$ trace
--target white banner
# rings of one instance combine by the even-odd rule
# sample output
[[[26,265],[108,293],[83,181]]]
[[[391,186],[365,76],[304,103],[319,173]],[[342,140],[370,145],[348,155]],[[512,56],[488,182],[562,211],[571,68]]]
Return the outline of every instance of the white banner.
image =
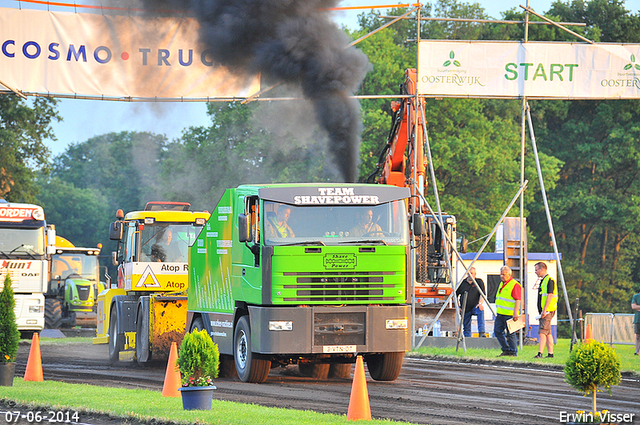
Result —
[[[435,96],[488,98],[492,97],[515,98],[525,96],[533,98],[580,99],[640,99],[640,44],[607,44],[531,42],[435,41],[421,41],[419,47],[418,76],[418,90],[421,95]]]
[[[26,94],[45,93],[97,98],[104,97],[143,99],[193,99],[245,97],[259,91],[259,78],[240,76],[214,63],[210,55],[198,41],[198,21],[188,18],[153,18],[11,9],[0,7],[0,81],[10,87],[22,91]],[[1,85],[0,90],[7,91]]]

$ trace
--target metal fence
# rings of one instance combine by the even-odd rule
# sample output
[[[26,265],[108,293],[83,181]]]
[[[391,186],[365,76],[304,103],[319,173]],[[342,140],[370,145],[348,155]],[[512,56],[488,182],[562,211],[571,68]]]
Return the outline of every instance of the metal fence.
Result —
[[[634,314],[593,313],[586,313],[585,318],[585,325],[591,325],[593,339],[605,343],[623,345],[635,345],[635,336],[633,326],[633,322]]]

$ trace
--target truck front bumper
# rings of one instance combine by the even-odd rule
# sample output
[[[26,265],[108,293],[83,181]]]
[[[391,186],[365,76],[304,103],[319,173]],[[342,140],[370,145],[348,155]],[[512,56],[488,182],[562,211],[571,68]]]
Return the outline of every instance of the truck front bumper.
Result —
[[[321,354],[376,353],[408,351],[411,347],[409,325],[409,306],[356,306],[322,306],[292,307],[249,307],[252,340],[251,345],[254,352],[262,354]]]

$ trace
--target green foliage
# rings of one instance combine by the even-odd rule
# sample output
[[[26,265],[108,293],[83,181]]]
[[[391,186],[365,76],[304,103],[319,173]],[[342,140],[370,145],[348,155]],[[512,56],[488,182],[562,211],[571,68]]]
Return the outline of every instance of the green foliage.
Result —
[[[5,276],[3,289],[0,292],[0,363],[14,362],[17,354],[20,336],[20,332],[18,330],[16,321],[14,292],[11,286],[11,279],[8,273]]]
[[[77,246],[94,247],[100,242],[105,243],[109,241],[106,227],[113,216],[113,210],[104,207],[110,203],[106,196],[97,188],[77,188],[74,183],[64,181],[56,176],[49,179],[42,178],[37,181],[41,189],[38,198],[38,203],[45,209],[47,222],[56,225],[56,233],[70,240]]]
[[[57,100],[48,98],[37,98],[29,103],[12,94],[0,94],[0,197],[13,202],[34,202],[37,189],[34,180],[36,170],[48,172],[50,165],[49,158],[50,152],[44,143],[45,138],[55,140],[50,124],[54,120],[61,120],[56,109]]]
[[[185,334],[179,350],[177,363],[181,376],[183,387],[198,386],[206,386],[211,385],[211,379],[218,377],[219,367],[219,353],[218,346],[211,339],[206,330],[201,330]]]
[[[580,345],[572,351],[565,365],[565,379],[572,387],[585,395],[598,391],[599,387],[604,387],[611,395],[611,387],[619,384],[621,380],[620,365],[620,358],[613,348],[600,342],[594,341],[589,343]]]

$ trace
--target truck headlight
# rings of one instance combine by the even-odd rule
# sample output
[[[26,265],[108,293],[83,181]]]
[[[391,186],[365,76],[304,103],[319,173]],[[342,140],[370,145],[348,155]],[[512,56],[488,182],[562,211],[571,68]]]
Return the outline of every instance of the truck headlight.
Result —
[[[271,331],[292,331],[293,327],[292,325],[292,321],[269,321],[268,325],[268,329]]]
[[[409,319],[406,318],[402,319],[387,319],[386,322],[386,329],[407,329],[408,327],[408,320]]]
[[[29,306],[29,313],[35,313],[33,314],[41,313],[44,311],[44,307],[39,305],[31,305],[33,306]]]

